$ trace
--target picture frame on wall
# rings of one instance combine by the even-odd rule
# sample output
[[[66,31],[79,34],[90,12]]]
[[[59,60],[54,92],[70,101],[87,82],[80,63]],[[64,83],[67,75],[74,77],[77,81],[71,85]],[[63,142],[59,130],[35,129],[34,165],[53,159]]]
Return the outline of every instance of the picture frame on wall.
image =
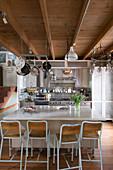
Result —
[[[8,59],[16,59],[16,56],[12,53],[8,53]]]
[[[6,63],[6,53],[0,53],[0,63]]]
[[[16,66],[15,61],[15,59],[12,59],[12,66]]]

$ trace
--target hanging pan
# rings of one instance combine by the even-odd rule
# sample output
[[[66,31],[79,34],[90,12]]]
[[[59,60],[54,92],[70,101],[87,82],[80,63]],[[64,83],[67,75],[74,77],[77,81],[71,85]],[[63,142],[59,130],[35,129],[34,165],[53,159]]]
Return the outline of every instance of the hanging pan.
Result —
[[[30,66],[27,62],[26,64],[26,58],[25,60],[25,64],[23,68],[21,68],[21,72],[25,74],[26,75],[30,73]]]
[[[48,72],[51,68],[51,64],[46,60],[43,64],[43,69],[45,70],[44,74],[44,78],[45,80],[48,76]]]
[[[36,76],[40,75],[39,74],[39,69],[40,68],[36,67],[35,62],[35,58],[34,60],[34,66],[31,68],[30,73],[31,71],[31,75]]]
[[[43,69],[46,70],[50,70],[51,68],[51,64],[46,60],[43,64]]]
[[[17,74],[21,76],[25,76],[25,73],[22,73],[20,69],[19,71],[18,69]]]

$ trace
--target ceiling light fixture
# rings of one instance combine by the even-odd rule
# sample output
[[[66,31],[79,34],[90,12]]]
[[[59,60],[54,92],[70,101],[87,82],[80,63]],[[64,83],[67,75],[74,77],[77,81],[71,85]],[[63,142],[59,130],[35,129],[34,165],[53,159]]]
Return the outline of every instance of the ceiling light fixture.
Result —
[[[67,38],[67,54],[65,56],[65,60],[71,61],[76,60],[78,59],[78,55],[74,52],[73,46],[70,47],[70,51],[69,48],[69,42]]]
[[[6,12],[2,12],[2,17],[3,15],[2,21],[3,19],[4,24],[8,24],[8,22],[6,18],[6,14],[7,16]]]
[[[72,74],[72,70],[70,68],[69,69],[67,65],[67,61],[65,61],[65,68],[62,72],[64,73],[62,74],[68,75]]]
[[[68,54],[65,55],[65,60],[71,61],[76,60],[78,59],[78,55],[74,52],[73,46],[71,46],[69,51]]]

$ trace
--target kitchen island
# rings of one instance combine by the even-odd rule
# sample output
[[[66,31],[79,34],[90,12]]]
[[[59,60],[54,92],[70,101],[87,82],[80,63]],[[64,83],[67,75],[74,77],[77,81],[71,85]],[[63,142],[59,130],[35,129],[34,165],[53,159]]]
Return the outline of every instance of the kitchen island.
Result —
[[[3,118],[5,120],[76,120],[80,121],[87,120],[96,121],[101,120],[99,121],[105,120],[105,116],[104,118],[101,114],[94,114],[94,111],[92,109],[82,106],[80,107],[80,111],[76,111],[75,106],[54,106],[44,105],[42,106],[35,106],[36,110],[29,112],[25,112],[23,107],[12,113],[8,115]]]
[[[48,128],[50,129],[51,143],[50,145],[53,149],[53,138],[55,133],[59,133],[60,131],[60,127],[62,124],[66,124],[70,123],[72,124],[76,123],[80,123],[85,120],[94,121],[103,121],[107,120],[101,115],[97,113],[98,114],[94,114],[93,110],[92,109],[81,106],[80,109],[81,110],[77,112],[75,108],[75,106],[35,106],[36,108],[37,109],[32,112],[24,112],[25,108],[23,107],[16,111],[8,115],[3,118],[5,120],[17,120],[21,121],[22,126],[25,130],[26,126],[26,121],[29,120],[47,120],[48,124]],[[39,145],[37,146],[45,147],[45,143],[41,143],[43,142],[37,144]],[[15,141],[13,144],[16,148],[17,144]],[[90,144],[88,143],[87,142],[88,146],[92,146],[91,141]],[[34,146],[36,146],[37,145],[34,141]],[[26,142],[24,142],[24,147],[26,144]]]

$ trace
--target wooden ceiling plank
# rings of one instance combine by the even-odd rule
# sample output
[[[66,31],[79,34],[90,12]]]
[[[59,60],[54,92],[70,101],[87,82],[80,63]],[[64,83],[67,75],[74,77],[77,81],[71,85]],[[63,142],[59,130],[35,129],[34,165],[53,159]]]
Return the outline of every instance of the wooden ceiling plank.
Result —
[[[87,51],[84,56],[83,59],[84,60],[89,56],[93,49],[93,48],[97,46],[99,42],[103,40],[105,37],[106,35],[107,37],[107,35],[110,31],[110,30],[113,26],[113,17],[111,21],[110,19],[110,21],[105,27],[105,28],[100,31],[100,33],[96,39]]]
[[[17,56],[20,56],[20,52],[17,50],[7,42],[6,41],[0,34],[0,44],[8,50]]]
[[[72,44],[76,44],[76,40],[78,36],[81,26],[85,17],[85,15],[89,6],[90,0],[85,0],[83,3],[83,4],[80,14],[76,28],[73,39]]]
[[[52,55],[53,60],[55,60],[55,54],[53,44],[51,33],[50,28],[48,16],[47,8],[46,4],[46,0],[39,0],[40,5],[43,18],[46,32],[49,44],[51,53]]]
[[[24,30],[17,21],[14,17],[12,12],[7,2],[3,0],[0,0],[0,7],[2,11],[7,13],[7,19],[10,24],[11,24],[14,29],[19,35],[21,38],[22,36],[23,41],[28,45],[28,49],[30,47],[31,48],[33,53],[36,54],[38,54],[38,52],[34,47],[33,45],[28,38]]]

